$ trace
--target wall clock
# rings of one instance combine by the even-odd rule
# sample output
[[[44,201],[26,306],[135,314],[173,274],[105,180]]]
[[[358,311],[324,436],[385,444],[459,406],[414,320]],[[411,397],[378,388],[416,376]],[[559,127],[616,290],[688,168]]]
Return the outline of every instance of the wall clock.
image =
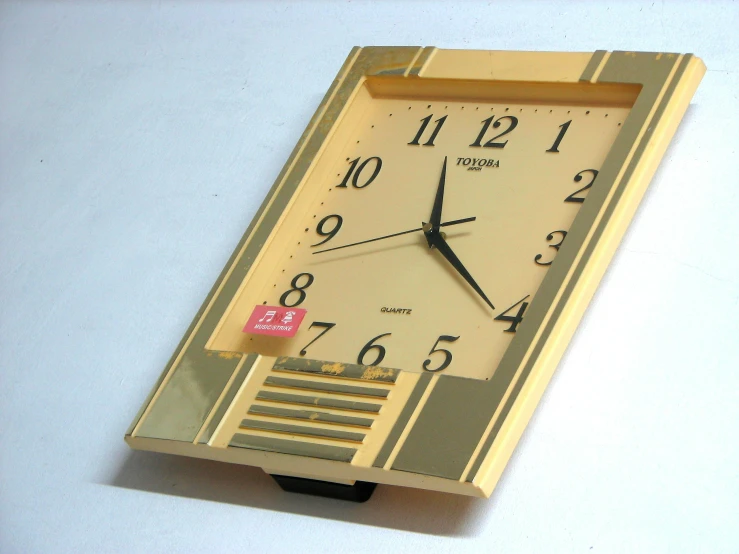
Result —
[[[557,53],[443,50],[413,47],[373,47],[353,49],[274,185],[125,437],[131,447],[257,466],[274,475],[283,488],[358,500],[366,499],[377,482],[478,496],[489,496],[559,360],[706,68],[692,55],[629,52]]]

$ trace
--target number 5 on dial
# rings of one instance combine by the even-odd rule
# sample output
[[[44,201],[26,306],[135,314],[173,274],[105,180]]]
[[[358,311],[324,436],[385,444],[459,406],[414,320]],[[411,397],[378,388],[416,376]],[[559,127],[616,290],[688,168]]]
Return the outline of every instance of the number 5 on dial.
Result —
[[[434,344],[428,355],[432,355],[435,353],[443,353],[445,357],[443,363],[438,367],[434,369],[430,369],[429,367],[432,362],[430,358],[425,360],[423,363],[423,369],[430,372],[438,372],[447,368],[452,363],[452,356],[451,352],[445,349],[437,348],[438,342],[455,342],[461,337],[457,336],[441,335]]]

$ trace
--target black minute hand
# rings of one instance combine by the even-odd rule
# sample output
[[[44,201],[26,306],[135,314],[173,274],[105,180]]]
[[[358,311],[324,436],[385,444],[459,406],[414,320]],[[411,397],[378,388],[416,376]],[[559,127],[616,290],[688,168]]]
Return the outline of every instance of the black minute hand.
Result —
[[[494,306],[450,247],[438,231],[432,230],[425,232],[426,238],[430,245],[436,248],[443,256],[479,295],[494,311]]]
[[[424,230],[423,226],[408,230],[383,236],[365,240],[340,246],[315,251],[311,254],[317,254],[332,251],[364,244],[382,240]],[[475,221],[477,217],[468,217],[443,223],[439,226],[443,227],[456,225],[469,222]]]

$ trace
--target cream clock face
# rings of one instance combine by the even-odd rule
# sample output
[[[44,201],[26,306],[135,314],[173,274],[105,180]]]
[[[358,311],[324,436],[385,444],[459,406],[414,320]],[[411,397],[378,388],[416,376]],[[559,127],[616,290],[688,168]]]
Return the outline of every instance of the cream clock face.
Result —
[[[558,251],[630,109],[626,107],[567,103],[499,102],[423,98],[384,98],[365,86],[347,109],[341,132],[333,136],[272,239],[279,254],[249,275],[222,323],[211,348],[391,367],[414,372],[426,371],[489,380],[514,335]],[[247,334],[241,330],[255,306],[261,304],[307,309],[300,331],[292,338]],[[430,223],[438,193],[441,209],[438,230]],[[440,234],[441,245],[428,238]]]

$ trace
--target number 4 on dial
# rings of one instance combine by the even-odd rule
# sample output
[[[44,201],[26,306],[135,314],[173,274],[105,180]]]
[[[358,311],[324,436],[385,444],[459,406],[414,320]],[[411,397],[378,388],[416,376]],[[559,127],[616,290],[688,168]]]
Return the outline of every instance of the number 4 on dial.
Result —
[[[523,315],[529,304],[529,303],[524,301],[531,295],[527,295],[493,319],[496,321],[501,321],[508,322],[511,324],[509,328],[505,329],[504,332],[515,333],[517,327],[521,322],[523,318]],[[515,315],[507,315],[508,313],[519,305],[521,305]]]

